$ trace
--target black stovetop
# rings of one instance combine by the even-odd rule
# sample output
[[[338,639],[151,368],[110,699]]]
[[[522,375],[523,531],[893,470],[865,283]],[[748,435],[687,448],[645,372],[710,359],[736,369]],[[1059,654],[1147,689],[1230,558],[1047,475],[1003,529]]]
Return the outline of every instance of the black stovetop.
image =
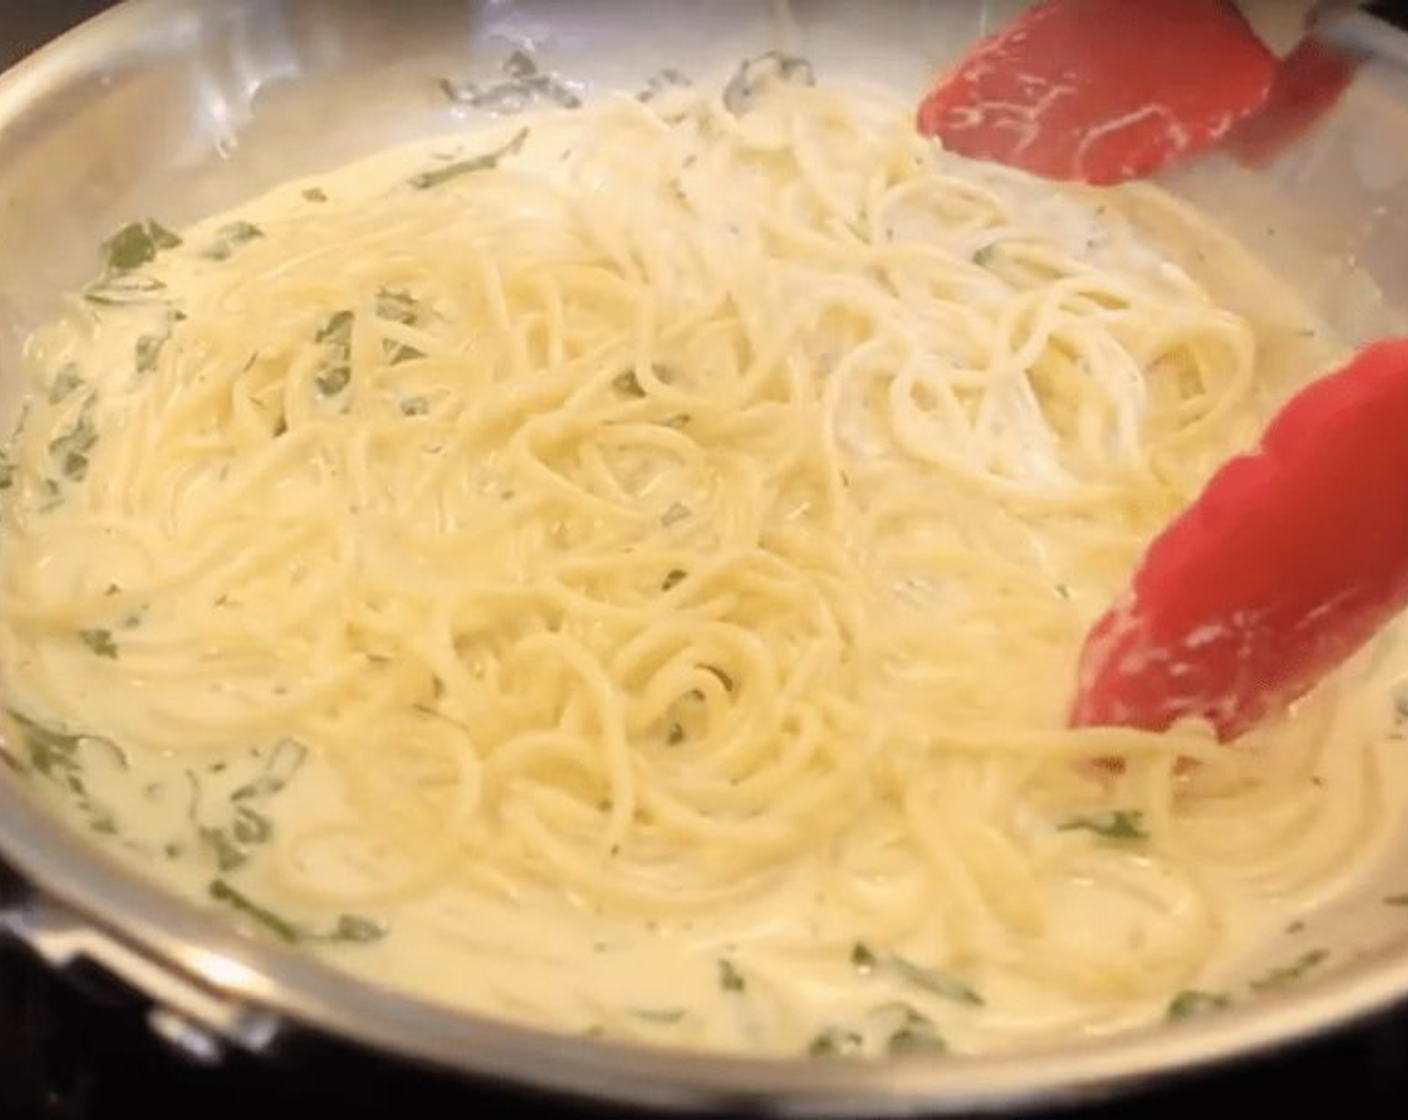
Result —
[[[140,1005],[110,990],[94,990],[57,976],[0,935],[0,1120],[43,1118],[94,1120],[175,1115],[215,1120],[305,1115],[350,1120],[388,1116],[427,1120],[442,1116],[515,1117],[590,1114],[560,1102],[520,1099],[497,1090],[453,1083],[345,1051],[309,1047],[290,1054],[283,1064],[236,1057],[215,1068],[200,1068],[171,1052],[148,1031]],[[1076,1111],[1081,1120],[1193,1119],[1229,1108],[1270,1117],[1326,1108],[1349,1119],[1408,1116],[1408,1013],[1406,1009],[1336,1037],[1118,1103]],[[59,32],[109,5],[105,0],[0,0],[0,71]]]

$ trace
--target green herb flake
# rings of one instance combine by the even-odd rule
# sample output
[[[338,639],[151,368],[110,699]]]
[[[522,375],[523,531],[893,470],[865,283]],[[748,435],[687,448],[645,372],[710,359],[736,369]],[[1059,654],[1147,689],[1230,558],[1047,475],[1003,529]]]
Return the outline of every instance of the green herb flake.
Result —
[[[260,775],[233,791],[230,796],[231,801],[238,803],[252,799],[263,799],[281,792],[297,774],[306,760],[307,747],[293,739],[284,739],[279,741],[270,755]]]
[[[863,1053],[863,1039],[857,1032],[838,1028],[827,1028],[818,1034],[807,1047],[809,1057],[818,1058],[856,1057]]]
[[[1231,1005],[1231,999],[1227,995],[1192,989],[1188,989],[1179,992],[1170,1002],[1166,1011],[1166,1018],[1171,1021],[1181,1020],[1211,1012],[1225,1009]]]
[[[370,943],[384,938],[388,932],[385,923],[359,915],[341,914],[331,932],[319,936],[319,940],[330,942],[353,943]]]
[[[1150,837],[1143,824],[1143,813],[1138,810],[1115,810],[1103,814],[1073,818],[1058,825],[1058,831],[1088,831],[1107,839],[1116,840],[1144,840]]]
[[[947,1044],[931,1019],[907,1005],[903,1005],[904,1019],[886,1039],[886,1053],[892,1056],[909,1056],[941,1054],[947,1051]]]
[[[355,317],[351,310],[342,310],[333,314],[318,331],[315,337],[317,343],[327,345],[332,351],[333,357],[326,369],[315,378],[315,385],[322,396],[333,396],[341,392],[350,383],[350,352],[351,336]]]
[[[89,413],[85,410],[68,433],[51,441],[48,449],[58,462],[61,471],[67,478],[80,482],[86,475],[88,464],[87,454],[97,441],[97,434],[93,427]]]
[[[218,232],[226,240],[235,244],[240,244],[264,237],[264,231],[258,226],[245,220],[238,220],[220,228]]]
[[[57,404],[64,400],[84,383],[77,363],[70,362],[64,365],[56,374],[48,394],[48,400],[50,404]]]
[[[1306,951],[1289,964],[1272,969],[1261,976],[1249,982],[1249,987],[1254,991],[1260,992],[1277,989],[1300,979],[1327,959],[1329,955],[1327,950],[1318,948]]]
[[[691,517],[691,510],[681,502],[675,501],[666,509],[661,518],[661,525],[667,528]]]
[[[264,907],[255,903],[223,879],[216,878],[209,885],[209,894],[211,898],[228,906],[249,918],[286,942],[293,943],[303,938],[302,932],[297,926]]]
[[[427,357],[424,352],[414,347],[388,339],[384,341],[383,353],[387,364],[393,366],[408,361]]]
[[[0,450],[0,490],[7,490],[13,485],[15,476],[16,468],[5,451]]]
[[[138,373],[153,372],[157,367],[161,351],[168,339],[169,335],[161,335],[143,334],[137,340],[135,346],[135,366]]]
[[[347,364],[332,366],[324,373],[318,376],[315,380],[318,391],[324,396],[334,396],[341,392],[350,383],[350,368]]]
[[[682,1008],[632,1008],[627,1011],[631,1016],[647,1022],[659,1024],[673,1024],[681,1022],[686,1017],[686,1010]]]
[[[224,830],[202,826],[198,831],[198,836],[211,850],[219,870],[225,872],[237,869],[247,861],[248,855]]]
[[[719,977],[719,985],[722,991],[741,993],[746,990],[746,981],[744,977],[734,964],[727,959],[720,959],[718,963]]]
[[[752,109],[760,95],[775,83],[783,83],[810,86],[816,85],[812,64],[806,59],[776,51],[771,51],[754,58],[744,61],[727,84],[722,95],[723,104],[732,114],[739,115]]]
[[[158,250],[165,250],[175,248],[182,244],[182,239],[176,234],[153,220],[148,220],[147,225],[147,230],[154,244]]]
[[[672,569],[665,577],[661,585],[661,590],[667,592],[671,590],[686,578],[687,574],[684,570],[678,569]]]
[[[634,370],[628,370],[616,376],[611,383],[614,390],[624,396],[637,398],[644,397],[646,394]]]
[[[900,979],[921,989],[948,1000],[972,1006],[983,1006],[985,1001],[973,987],[951,974],[923,967],[895,954],[887,954],[882,963]]]
[[[10,714],[21,730],[28,753],[30,765],[36,773],[57,782],[67,775],[72,775],[78,768],[78,752],[83,736],[64,732],[36,723],[13,709]]]
[[[269,818],[245,806],[240,806],[236,811],[231,828],[231,833],[237,842],[244,845],[266,843],[273,835],[273,826]]]
[[[134,222],[124,226],[102,244],[101,251],[108,268],[115,272],[129,272],[154,259],[159,251],[176,247],[181,244],[181,239],[174,233],[152,220]]]
[[[408,325],[417,324],[423,313],[423,309],[418,300],[407,292],[381,288],[377,294],[376,313],[379,318]]]
[[[78,635],[81,641],[97,656],[116,660],[118,656],[118,648],[112,638],[111,632],[106,629],[87,629],[80,630]]]
[[[850,961],[854,969],[862,975],[868,975],[875,971],[880,962],[876,954],[864,942],[856,942],[851,950]]]
[[[430,407],[427,398],[418,396],[407,398],[401,401],[399,407],[402,414],[408,417],[427,415]]]
[[[354,320],[354,313],[349,310],[340,310],[332,315],[319,330],[315,337],[315,342],[343,346],[350,345],[351,333]]]
[[[264,231],[258,226],[246,221],[239,220],[221,227],[217,232],[219,239],[206,248],[202,253],[205,258],[217,261],[224,261],[232,256],[235,248],[265,236]]]
[[[323,203],[328,201],[328,196],[322,188],[314,186],[309,188],[304,189],[301,193],[303,198],[311,202]]]
[[[970,258],[973,264],[985,268],[989,267],[999,252],[1000,247],[998,243],[991,243],[980,248],[974,252]]]
[[[521,149],[528,135],[528,129],[522,129],[502,148],[477,156],[453,162],[417,174],[409,180],[411,186],[417,189],[431,189],[466,174],[494,169],[502,159],[515,154]]]

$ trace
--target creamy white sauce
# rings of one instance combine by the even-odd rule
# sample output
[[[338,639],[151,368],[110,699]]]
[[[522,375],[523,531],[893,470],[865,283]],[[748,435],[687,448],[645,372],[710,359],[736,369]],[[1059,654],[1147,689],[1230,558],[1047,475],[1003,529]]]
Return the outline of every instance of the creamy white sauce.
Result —
[[[923,337],[924,376],[971,378],[986,345],[1014,368],[960,419],[922,401],[897,416],[873,390],[894,368],[856,360],[855,308],[893,296],[872,258],[875,166],[920,179],[901,117],[807,94],[739,121],[681,91],[656,117],[631,104],[527,121],[527,142],[487,168],[419,192],[406,182],[501,148],[519,128],[417,144],[276,191],[199,225],[144,268],[190,319],[175,321],[164,302],[121,310],[85,305],[34,338],[37,398],[49,399],[70,360],[101,387],[90,476],[60,483],[51,508],[38,485],[53,443],[37,436],[14,453],[29,490],[12,497],[0,564],[8,607],[0,663],[16,707],[37,722],[116,741],[121,753],[87,739],[37,784],[133,864],[186,895],[233,909],[252,931],[289,934],[356,974],[457,1006],[555,1027],[677,1045],[776,1051],[996,1050],[1160,1021],[1181,989],[1242,998],[1277,934],[1358,882],[1394,831],[1408,774],[1393,743],[1393,690],[1408,668],[1393,634],[1236,756],[1215,752],[1197,728],[1161,740],[1073,737],[1061,727],[1078,635],[1119,589],[1139,546],[1292,387],[1326,365],[1338,348],[1270,276],[1154,191],[1067,191],[925,151],[943,181],[913,206],[896,202],[877,239],[944,255],[940,278],[915,270],[900,335]],[[408,421],[491,387],[529,346],[499,312],[475,252],[519,285],[522,259],[553,261],[594,237],[602,270],[639,285],[667,260],[678,286],[657,285],[662,321],[683,332],[673,300],[704,305],[719,285],[756,295],[762,315],[812,314],[806,299],[834,295],[837,323],[818,313],[797,373],[822,409],[829,376],[853,359],[862,370],[806,453],[840,466],[853,497],[827,497],[810,466],[768,492],[755,430],[815,422],[814,413],[769,414],[765,394],[724,398],[721,416],[757,409],[748,455],[700,432],[706,410],[675,426],[713,455],[703,476],[669,435],[613,458],[615,486],[670,531],[675,505],[713,520],[697,537],[624,537],[619,566],[652,549],[695,572],[736,546],[791,526],[804,533],[837,502],[846,559],[862,567],[872,630],[839,655],[819,639],[809,657],[835,657],[835,682],[807,695],[813,716],[835,699],[856,757],[819,812],[757,823],[756,857],[652,831],[665,809],[637,809],[620,841],[579,849],[614,889],[616,844],[670,904],[655,911],[547,874],[535,857],[487,857],[525,811],[510,784],[480,819],[467,809],[457,868],[408,887],[457,837],[416,834],[414,822],[350,829],[373,802],[336,744],[390,720],[383,752],[355,756],[394,797],[406,773],[437,814],[483,776],[487,721],[446,682],[390,715],[365,698],[417,659],[436,607],[405,607],[396,593],[436,595],[456,563],[465,584],[514,585],[601,529],[589,516],[519,524],[512,513],[537,478],[512,457],[512,434],[562,402],[517,404],[500,442],[474,442],[472,409],[442,430],[337,424],[392,399]],[[216,604],[150,541],[220,544],[221,523],[202,528],[249,462],[228,429],[269,419],[254,404],[338,439],[402,439],[468,480],[412,509],[429,469],[402,449],[382,460],[387,476],[345,480],[353,568],[393,605],[375,632],[365,589],[357,658],[302,663],[210,619],[262,619],[255,596]],[[1256,377],[1233,419],[1192,444],[1173,482],[1131,484],[1126,506],[1082,506],[1081,490],[1145,468],[1143,441],[1194,375],[1185,352],[1101,330],[1060,305],[1068,337],[1030,353],[1003,314],[1079,269],[1128,288],[1130,305],[1167,308],[1169,333],[1194,332],[1194,354],[1254,340]],[[700,698],[633,725],[649,688],[617,696],[632,748],[678,779],[660,738],[706,736],[761,684],[690,678]],[[249,505],[284,527],[318,511],[348,463],[312,437],[302,460],[281,461]],[[1110,398],[1104,429],[1063,434],[1065,388],[1031,371],[1082,345]],[[271,601],[295,609],[344,584],[326,536],[267,565]],[[298,391],[337,371],[332,311],[400,283],[419,292],[415,322],[358,315],[345,358],[354,389]],[[601,336],[582,326],[571,345],[602,345],[597,380],[655,368],[622,342],[610,284],[600,281]],[[183,407],[196,418],[168,454],[192,462],[151,486],[141,435]],[[822,178],[834,194],[814,198],[792,160],[822,151],[830,128],[865,143]],[[505,660],[466,625],[455,647],[468,682],[500,670]],[[978,479],[968,490],[896,437],[904,423]],[[260,307],[261,292],[325,257],[328,272],[299,280],[306,305]],[[93,638],[104,585],[152,590]],[[1256,281],[1236,315],[1214,309],[1203,285],[1234,275]],[[952,305],[983,307],[991,337],[963,339]],[[585,691],[548,710],[560,729],[584,723]],[[639,382],[598,396],[628,425]],[[61,435],[77,414],[62,399],[35,413]],[[1128,749],[1132,765],[1117,779],[1085,764]],[[728,370],[735,335],[692,349]],[[597,773],[600,736],[574,731],[586,770]],[[1133,843],[1090,829],[1138,813]],[[882,532],[866,518],[902,498],[913,506]],[[264,362],[270,373],[259,392],[222,391]],[[783,242],[797,254],[754,273],[745,264]],[[1025,501],[1075,504],[1069,518],[1021,513]],[[420,736],[454,735],[462,753],[412,748]],[[783,609],[787,591],[768,589],[758,633]],[[310,631],[349,606],[335,597],[308,615]],[[778,802],[800,789],[833,758],[778,786]],[[781,688],[747,717],[759,726],[789,695]],[[912,496],[887,473],[915,460]],[[1184,751],[1206,757],[1197,773],[1172,774]],[[671,883],[676,852],[702,883]],[[336,411],[375,372],[378,393]],[[432,351],[388,365],[388,344]],[[520,691],[552,673],[540,652]],[[457,198],[488,223],[455,225]],[[679,197],[691,220],[656,225]],[[144,370],[141,339],[167,339]],[[230,246],[235,219],[262,231]],[[718,387],[706,379],[687,386],[704,403]],[[719,817],[740,811],[710,789]]]

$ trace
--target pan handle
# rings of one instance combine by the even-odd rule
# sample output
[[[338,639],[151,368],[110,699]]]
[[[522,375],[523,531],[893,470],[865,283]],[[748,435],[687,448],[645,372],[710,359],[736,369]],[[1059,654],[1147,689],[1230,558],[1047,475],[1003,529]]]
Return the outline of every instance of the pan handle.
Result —
[[[0,936],[10,935],[57,972],[86,987],[96,986],[142,1001],[148,1027],[177,1053],[200,1066],[220,1065],[232,1044],[254,1053],[268,1052],[280,1034],[281,1022],[276,1015],[250,1007],[174,971],[114,934],[70,912],[59,903],[26,890],[13,875],[0,866]],[[226,967],[239,968],[234,962],[224,961]]]

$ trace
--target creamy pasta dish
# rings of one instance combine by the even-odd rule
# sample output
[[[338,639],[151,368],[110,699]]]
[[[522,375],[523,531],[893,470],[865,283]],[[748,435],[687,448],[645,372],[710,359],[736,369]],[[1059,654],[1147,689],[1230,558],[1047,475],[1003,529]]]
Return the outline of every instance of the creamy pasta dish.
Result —
[[[1160,734],[1065,724],[1083,633],[1126,584],[1144,546],[1291,391],[1342,351],[1307,315],[1267,294],[1230,307],[1210,286],[1224,265],[1277,288],[1199,215],[1152,188],[1062,188],[949,155],[915,133],[910,106],[874,90],[817,86],[802,61],[771,56],[749,63],[723,92],[667,82],[376,155],[177,231],[143,215],[104,244],[104,271],[30,340],[28,405],[0,465],[0,665],[11,759],[95,841],[255,934],[300,945],[357,974],[458,1007],[560,1030],[675,1046],[823,1056],[992,1052],[1210,1011],[1333,962],[1314,949],[1244,979],[1258,948],[1346,888],[1381,852],[1406,793],[1391,696],[1406,659],[1390,633],[1281,718],[1226,747],[1197,724]]]

